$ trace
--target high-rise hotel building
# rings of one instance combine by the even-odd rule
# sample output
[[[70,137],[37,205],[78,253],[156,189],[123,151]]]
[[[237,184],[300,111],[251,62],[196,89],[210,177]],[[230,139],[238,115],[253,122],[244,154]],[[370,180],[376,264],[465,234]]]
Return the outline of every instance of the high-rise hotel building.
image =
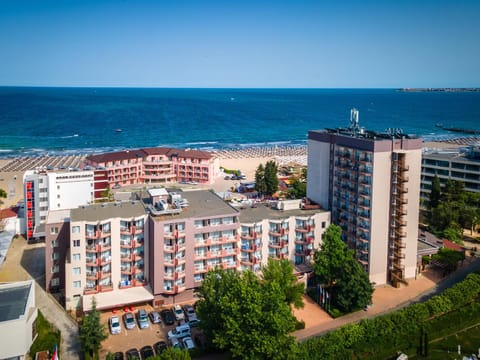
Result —
[[[396,286],[410,278],[416,277],[419,200],[422,148],[422,139],[402,133],[401,129],[389,129],[384,133],[369,131],[359,126],[357,109],[352,109],[350,127],[308,132],[308,175],[307,197],[316,202],[324,208],[331,210],[332,222],[341,226],[343,239],[350,249],[354,249],[358,260],[368,273],[371,281],[377,284],[391,283]]]

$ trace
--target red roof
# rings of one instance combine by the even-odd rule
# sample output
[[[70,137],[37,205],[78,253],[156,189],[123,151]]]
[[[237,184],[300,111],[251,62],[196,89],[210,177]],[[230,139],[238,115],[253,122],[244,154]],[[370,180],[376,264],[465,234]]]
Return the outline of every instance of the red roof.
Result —
[[[208,159],[212,158],[212,154],[209,152],[197,150],[180,149],[160,147],[152,147],[154,148],[149,148],[130,150],[121,151],[87,156],[86,159],[94,163],[103,163],[119,161],[127,159],[142,158],[148,155],[164,155],[169,157],[176,156],[182,158]]]
[[[113,162],[127,159],[142,158],[147,154],[141,149],[136,149],[132,150],[128,150],[108,153],[87,156],[86,159],[94,163],[102,163]]]
[[[461,252],[465,251],[465,248],[449,240],[445,239],[443,239],[443,245],[445,248]]]
[[[17,217],[17,213],[11,208],[8,208],[0,210],[0,219],[4,219],[8,218]]]

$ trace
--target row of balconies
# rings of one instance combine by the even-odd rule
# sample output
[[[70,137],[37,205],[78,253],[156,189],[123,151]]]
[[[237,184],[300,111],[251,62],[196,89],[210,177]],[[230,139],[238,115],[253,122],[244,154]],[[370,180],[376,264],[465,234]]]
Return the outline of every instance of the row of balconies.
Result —
[[[282,240],[280,241],[269,241],[269,247],[274,248],[282,248],[288,245],[288,241]]]
[[[100,292],[105,292],[114,290],[113,289],[113,284],[111,283],[107,284],[97,285],[89,285],[85,286],[84,291],[84,295],[93,294]]]
[[[185,237],[186,235],[184,231],[182,230],[179,231],[177,230],[174,231],[166,233],[164,233],[164,238],[167,239],[177,239],[180,237]]]
[[[164,265],[167,266],[176,266],[187,263],[186,262],[186,258],[184,257],[181,257],[177,258],[164,258]]]
[[[175,272],[168,272],[164,273],[164,280],[177,280],[183,278],[185,278],[186,274],[186,272],[184,271],[179,271]]]
[[[254,232],[246,232],[241,234],[241,237],[242,239],[251,240],[259,238],[261,238],[262,234],[261,232],[257,232],[253,231]]]
[[[171,253],[177,252],[186,250],[186,244],[184,241],[183,243],[171,245],[164,245],[164,252]]]
[[[100,253],[104,251],[107,251],[111,249],[111,243],[104,243],[100,244],[86,245],[86,252],[89,253]]]
[[[144,227],[142,226],[135,226],[133,225],[129,227],[121,227],[120,232],[121,234],[126,235],[135,235],[142,234],[144,230]]]
[[[94,258],[87,257],[86,260],[86,265],[89,266],[93,267],[98,266],[103,266],[111,263],[111,257],[109,256],[107,257],[92,257]]]
[[[229,256],[236,255],[240,252],[240,248],[233,248],[231,249],[224,249],[217,251],[208,251],[201,253],[196,253],[195,256],[195,260],[207,259],[211,259],[216,258]]]
[[[314,237],[310,236],[309,237],[303,238],[296,238],[295,241],[296,244],[301,244],[299,245],[306,244],[312,244],[314,241]]]
[[[142,240],[138,239],[140,240],[131,240],[129,241],[125,240],[121,240],[120,243],[120,247],[125,249],[129,249],[137,248],[143,246],[144,242],[142,238]]]
[[[236,243],[239,239],[238,240],[239,236],[227,237],[223,236],[225,237],[213,238],[208,238],[203,240],[196,240],[195,245],[193,246],[198,247],[208,246],[214,244],[219,244]]]
[[[89,239],[95,239],[109,236],[111,235],[111,231],[109,230],[97,230],[93,231],[87,231],[86,234],[86,238]]]
[[[307,233],[312,231],[316,228],[315,227],[313,224],[309,224],[301,227],[297,227],[296,226],[295,231],[300,232]]]
[[[285,228],[281,227],[283,228],[271,228],[268,234],[272,236],[282,236],[289,232],[289,228]]]
[[[106,278],[110,276],[111,276],[111,270],[107,270],[109,271],[88,271],[86,274],[87,281],[88,280],[97,280]]]

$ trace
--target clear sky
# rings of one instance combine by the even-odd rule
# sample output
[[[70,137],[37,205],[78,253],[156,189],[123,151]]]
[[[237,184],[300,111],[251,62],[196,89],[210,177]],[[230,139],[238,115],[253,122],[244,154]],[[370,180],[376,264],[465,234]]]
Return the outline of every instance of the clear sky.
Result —
[[[312,0],[271,1],[251,0],[170,0],[143,1],[139,0],[93,1],[84,0],[0,0],[0,85],[66,86],[205,87],[295,87],[318,88],[421,87],[480,87],[480,0]]]

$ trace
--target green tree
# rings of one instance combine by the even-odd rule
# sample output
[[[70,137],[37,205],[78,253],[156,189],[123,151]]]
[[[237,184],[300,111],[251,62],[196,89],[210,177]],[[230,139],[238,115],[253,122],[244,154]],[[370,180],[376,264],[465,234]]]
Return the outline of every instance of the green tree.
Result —
[[[321,248],[315,251],[313,268],[321,283],[326,285],[329,290],[333,304],[345,312],[349,312],[357,309],[362,308],[371,303],[373,288],[369,280],[368,275],[355,258],[353,250],[348,250],[341,238],[341,229],[338,225],[331,224],[324,233]]]
[[[290,188],[288,194],[289,192],[289,197],[293,199],[297,199],[304,198],[306,195],[306,182],[304,182],[295,177],[292,176],[290,179]]]
[[[449,240],[450,240],[458,244],[463,245],[463,232],[461,226],[454,222],[451,222],[448,227],[443,230],[442,235]]]
[[[287,260],[280,260],[280,261],[269,259],[266,266],[262,267],[262,277],[264,284],[271,283],[277,283],[282,291],[284,301],[289,305],[293,305],[296,309],[305,307],[303,301],[304,283],[299,283],[293,272],[294,269],[292,264]]]
[[[98,356],[98,352],[100,348],[102,341],[108,337],[106,330],[104,326],[100,321],[100,314],[96,308],[96,302],[95,298],[92,298],[92,309],[89,314],[84,317],[83,322],[80,328],[79,340],[83,351],[91,356]]]
[[[264,164],[259,164],[259,165],[256,170],[255,175],[255,187],[256,191],[262,195],[266,193],[265,174],[265,169],[263,165]]]
[[[101,196],[102,200],[100,201],[105,202],[113,201],[114,195],[112,191],[111,190],[110,186],[106,186],[108,187],[102,192]]]
[[[264,173],[266,191],[264,192],[268,195],[272,195],[275,194],[278,190],[278,188],[279,182],[277,173],[278,171],[277,163],[275,161],[271,160],[266,163]]]
[[[7,194],[6,191],[0,188],[0,206],[1,204],[2,206],[3,202],[1,199],[3,198],[7,198]]]
[[[201,326],[207,336],[215,347],[229,350],[233,358],[250,359],[285,359],[295,346],[295,340],[288,333],[294,330],[295,320],[289,306],[285,301],[285,295],[276,281],[262,283],[259,278],[250,271],[240,273],[221,270],[215,270],[207,273],[203,282],[197,293],[200,299],[197,304],[197,311]]]
[[[437,175],[435,175],[432,181],[432,188],[430,193],[428,205],[429,209],[430,210],[437,207],[440,201],[441,197],[441,186],[440,181]]]

